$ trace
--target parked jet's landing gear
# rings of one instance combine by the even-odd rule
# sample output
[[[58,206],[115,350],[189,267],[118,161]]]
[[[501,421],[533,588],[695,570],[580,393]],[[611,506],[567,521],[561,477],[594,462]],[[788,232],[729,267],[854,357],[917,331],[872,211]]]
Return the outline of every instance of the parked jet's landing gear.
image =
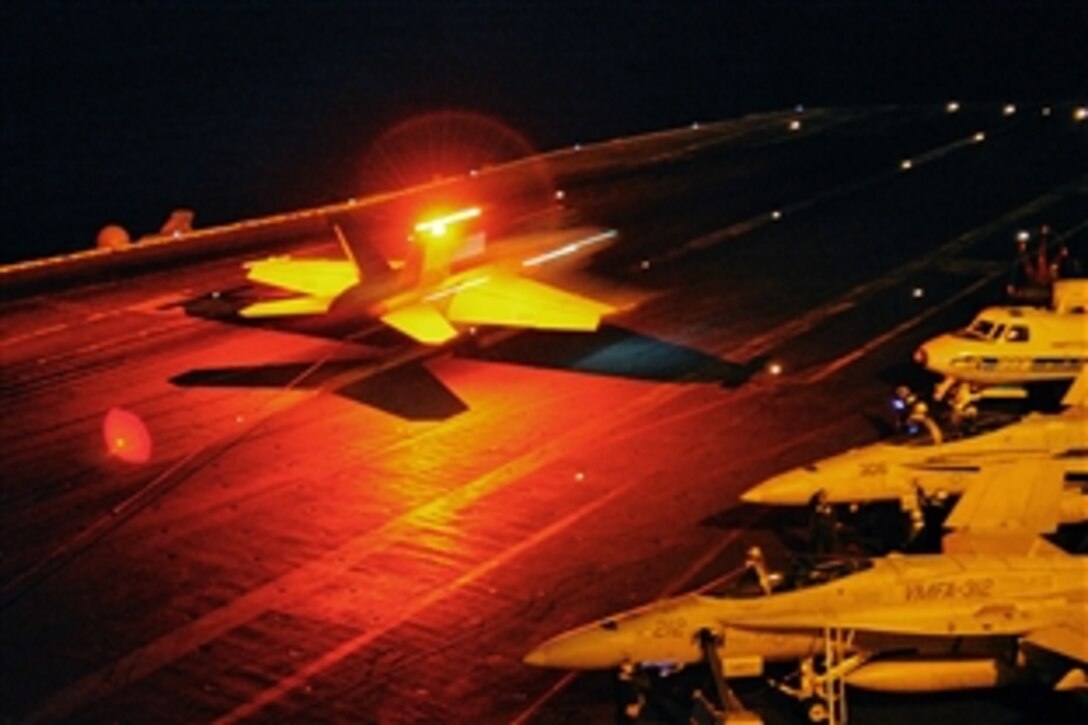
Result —
[[[796,685],[785,682],[771,682],[778,690],[798,701],[809,721],[813,723],[827,723],[831,725],[847,725],[847,713],[845,692],[846,676],[865,662],[865,654],[846,655],[852,645],[854,633],[837,628],[825,628],[823,638],[824,650],[819,667],[816,657],[808,657],[801,661],[799,671],[790,678]]]
[[[722,723],[743,723],[747,725],[758,725],[764,721],[757,715],[745,709],[739,699],[727,683],[721,653],[724,642],[722,635],[714,633],[707,629],[701,629],[697,635],[704,658],[708,665],[716,687],[719,701],[722,705],[721,711],[714,707],[701,692],[696,691],[695,702],[704,709],[713,722]]]
[[[802,708],[809,722],[814,723],[822,723],[827,722],[830,718],[830,712],[827,702],[821,698],[817,697],[813,697],[801,702]]]

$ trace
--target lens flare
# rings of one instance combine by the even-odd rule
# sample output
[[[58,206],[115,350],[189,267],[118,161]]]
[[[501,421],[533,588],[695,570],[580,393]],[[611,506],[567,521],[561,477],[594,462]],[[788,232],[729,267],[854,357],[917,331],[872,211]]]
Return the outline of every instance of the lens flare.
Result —
[[[107,450],[110,455],[129,463],[144,463],[150,460],[152,451],[152,443],[150,435],[142,420],[135,414],[120,408],[113,408],[106,414],[103,425],[103,435]]]
[[[373,233],[372,241],[387,256],[400,259],[408,253],[407,235],[421,219],[427,219],[438,209],[479,208],[486,223],[486,234],[493,239],[513,232],[526,221],[557,207],[554,178],[549,164],[522,135],[496,120],[477,113],[451,110],[436,112],[410,118],[378,136],[361,162],[359,188],[367,194],[414,188],[414,193],[396,199],[384,206],[382,222]]]

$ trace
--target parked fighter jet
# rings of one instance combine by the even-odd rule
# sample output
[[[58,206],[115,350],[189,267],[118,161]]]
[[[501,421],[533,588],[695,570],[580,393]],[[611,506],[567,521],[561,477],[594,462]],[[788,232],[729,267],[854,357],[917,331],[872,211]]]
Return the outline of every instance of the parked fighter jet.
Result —
[[[954,380],[981,386],[1019,385],[1071,380],[1086,366],[1088,355],[1088,280],[1073,279],[1054,282],[1052,305],[1048,308],[1022,307],[992,307],[985,309],[965,328],[957,332],[941,335],[922,344],[914,354],[914,361],[947,379],[937,390],[946,390]]]
[[[1033,413],[1007,426],[970,437],[947,442],[935,442],[928,438],[913,437],[856,448],[780,474],[758,484],[741,495],[743,502],[766,505],[804,506],[822,489],[832,504],[850,504],[899,500],[909,512],[917,505],[918,494],[929,500],[943,500],[949,495],[959,496],[990,467],[1013,461],[1055,462],[1069,480],[1088,480],[1088,373],[1082,373],[1063,399],[1064,410],[1057,414]],[[1064,494],[1063,522],[1085,521],[1084,499],[1080,491],[1073,489]],[[1018,495],[1023,489],[1011,486],[1008,495]]]
[[[348,239],[339,226],[333,226],[346,256],[341,259],[300,259],[277,257],[246,263],[248,279],[292,293],[290,297],[257,302],[239,310],[242,317],[259,318],[322,314],[337,310],[372,316],[421,343],[437,346],[458,336],[457,326],[487,325],[560,330],[596,330],[603,316],[615,310],[611,306],[526,278],[550,262],[601,247],[615,238],[615,232],[596,229],[571,229],[528,236],[486,247],[482,233],[472,233],[465,226],[482,215],[480,208],[472,207],[424,220],[415,226],[413,254],[397,269],[363,239]]]
[[[758,576],[759,585],[744,587],[742,578],[726,590],[703,590],[618,614],[557,636],[528,653],[526,664],[565,669],[604,669],[634,665],[676,668],[699,662],[709,663],[726,703],[733,700],[726,679],[761,675],[767,662],[799,661],[799,675],[775,683],[780,690],[803,701],[811,720],[846,721],[845,685],[887,692],[927,692],[995,686],[1033,677],[1057,689],[1084,689],[1088,657],[1088,559],[1067,554],[1036,536],[1055,528],[1057,520],[1057,495],[1063,480],[1055,465],[1030,462],[1001,465],[968,491],[956,508],[966,512],[954,522],[960,529],[945,537],[943,554],[831,562],[800,573]],[[1011,502],[992,491],[1006,488],[1006,478],[1035,493],[1024,501]]]

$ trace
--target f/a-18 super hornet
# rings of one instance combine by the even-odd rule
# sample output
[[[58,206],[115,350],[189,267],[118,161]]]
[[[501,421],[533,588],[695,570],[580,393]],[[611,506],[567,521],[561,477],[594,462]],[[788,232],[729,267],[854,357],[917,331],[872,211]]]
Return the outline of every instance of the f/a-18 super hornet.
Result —
[[[470,226],[483,215],[480,207],[468,207],[428,217],[415,225],[410,256],[401,264],[391,264],[377,249],[359,237],[349,238],[334,224],[344,255],[337,259],[303,259],[276,257],[246,263],[247,279],[287,292],[289,296],[256,302],[238,310],[243,318],[272,318],[324,314],[336,311],[374,318],[427,346],[445,343],[459,336],[459,328],[486,325],[554,330],[593,331],[614,307],[529,278],[554,262],[595,251],[615,239],[615,231],[580,228],[548,231],[487,245],[484,233]]]
[[[949,518],[954,530],[943,538],[943,553],[832,561],[789,573],[766,572],[760,559],[747,573],[720,585],[613,615],[554,637],[532,650],[523,660],[529,665],[566,669],[653,667],[674,669],[698,663],[709,664],[724,702],[736,702],[726,682],[731,678],[761,676],[770,663],[798,663],[797,673],[773,682],[779,689],[801,701],[812,721],[846,722],[846,687],[886,692],[919,693],[997,686],[1032,679],[1059,690],[1084,689],[1088,649],[1088,560],[1065,552],[1038,536],[1056,529],[1063,477],[1057,464],[1028,462],[996,466],[964,495]],[[1032,494],[1016,501],[1002,494],[1011,479]]]
[[[925,501],[942,501],[960,495],[991,468],[1017,461],[1055,464],[1065,478],[1061,515],[1064,522],[1078,522],[1086,519],[1082,487],[1088,482],[1088,373],[1082,373],[1064,396],[1060,413],[1031,413],[1011,424],[969,437],[943,442],[924,436],[908,436],[853,449],[777,475],[762,482],[740,495],[746,503],[776,506],[805,506],[821,493],[829,504],[858,504],[898,500],[912,514],[920,498]],[[1006,496],[1023,496],[1029,492],[1010,479]]]

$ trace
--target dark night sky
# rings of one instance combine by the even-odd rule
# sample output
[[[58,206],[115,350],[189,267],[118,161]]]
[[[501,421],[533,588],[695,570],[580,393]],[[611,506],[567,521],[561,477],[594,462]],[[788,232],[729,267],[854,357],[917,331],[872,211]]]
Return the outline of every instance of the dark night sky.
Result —
[[[356,194],[361,160],[381,131],[415,114],[446,108],[474,110],[505,121],[543,150],[567,144],[788,106],[967,100],[1086,100],[1088,72],[1083,38],[1088,36],[1088,2],[781,0],[734,2],[302,2],[70,2],[18,0],[1,4],[0,29],[3,40],[3,261],[89,246],[101,225],[116,220],[137,234],[154,231],[173,207],[192,206],[203,225],[340,199]]]

